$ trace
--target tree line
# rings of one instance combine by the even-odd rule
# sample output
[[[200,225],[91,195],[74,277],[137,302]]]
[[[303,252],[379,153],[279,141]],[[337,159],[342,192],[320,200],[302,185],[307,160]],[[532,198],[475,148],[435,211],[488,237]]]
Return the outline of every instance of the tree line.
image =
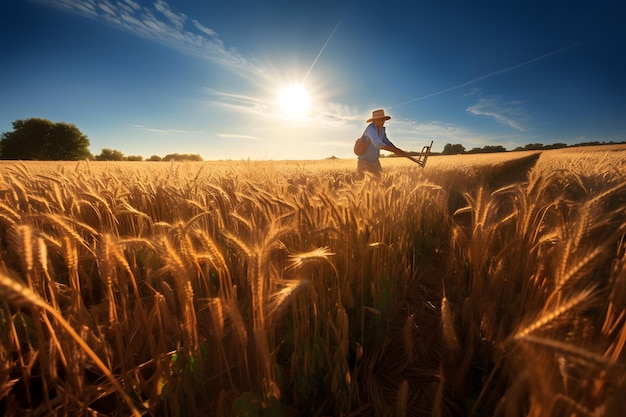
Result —
[[[626,143],[626,142],[609,142],[591,141],[589,142],[584,142],[573,145],[568,145],[564,143],[557,143],[546,145],[539,143],[533,143],[518,147],[512,150],[513,152],[518,151],[541,150],[560,149],[569,147],[590,146],[621,144]],[[468,154],[486,153],[507,152],[507,149],[499,145],[492,145],[481,147],[483,148],[475,147],[468,151],[466,149],[462,144],[453,144],[447,143],[441,153],[443,155]]]
[[[32,118],[24,120],[17,120],[12,123],[13,131],[2,133],[0,140],[0,159],[9,160],[34,160],[51,161],[55,160],[68,161],[82,160],[111,161],[142,161],[144,157],[137,155],[125,156],[121,151],[108,148],[102,149],[100,154],[94,155],[89,151],[90,142],[87,136],[82,133],[75,125],[63,122],[56,123],[47,119],[37,118]],[[183,154],[175,153],[161,157],[156,154],[145,160],[152,161],[200,161],[204,159],[198,154]]]
[[[142,161],[144,157],[137,155],[131,155],[127,156],[118,150],[107,148],[102,149],[100,154],[94,155],[89,151],[90,141],[75,125],[62,122],[56,123],[46,119],[38,118],[31,118],[24,120],[17,120],[12,123],[14,131],[2,133],[0,140],[0,159],[9,160],[65,160],[69,161],[86,159],[100,161]],[[490,145],[480,148],[476,147],[468,150],[461,144],[454,144],[448,143],[443,148],[442,155],[508,152],[502,145]],[[175,153],[161,157],[153,154],[147,161],[204,161],[200,154],[181,154]],[[544,145],[540,143],[533,143],[518,147],[512,151],[557,149],[569,147],[566,143],[556,143],[549,145]],[[616,142],[605,142],[593,141],[580,143],[571,146],[588,146],[612,144]]]

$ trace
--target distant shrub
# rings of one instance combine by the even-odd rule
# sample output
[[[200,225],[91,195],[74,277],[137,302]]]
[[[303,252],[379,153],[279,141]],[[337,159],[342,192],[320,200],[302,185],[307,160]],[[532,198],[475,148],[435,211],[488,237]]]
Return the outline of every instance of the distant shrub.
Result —
[[[175,153],[173,154],[169,154],[165,156],[162,160],[165,161],[203,161],[203,158],[198,154],[181,154]]]

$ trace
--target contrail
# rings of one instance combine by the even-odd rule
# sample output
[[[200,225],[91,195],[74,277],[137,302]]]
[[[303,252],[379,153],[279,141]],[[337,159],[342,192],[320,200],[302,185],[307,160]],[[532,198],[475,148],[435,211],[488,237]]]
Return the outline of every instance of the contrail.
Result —
[[[562,52],[579,45],[576,43],[555,50],[513,66],[498,70],[482,76],[473,79],[464,83],[433,93],[412,99],[402,103],[391,106],[388,108],[393,108],[408,104],[413,102],[418,101],[435,96],[469,85],[500,74],[514,70],[531,63]]]
[[[332,37],[337,29],[341,21],[341,18],[339,21],[325,43],[320,50],[318,54],[309,68],[303,79],[302,83],[304,83],[308,77],[314,66],[330,41]]]

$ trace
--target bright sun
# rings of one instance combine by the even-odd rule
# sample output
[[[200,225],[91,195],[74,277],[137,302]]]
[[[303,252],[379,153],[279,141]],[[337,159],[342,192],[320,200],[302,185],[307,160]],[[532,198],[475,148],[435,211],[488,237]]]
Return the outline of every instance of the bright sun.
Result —
[[[278,99],[278,103],[284,115],[290,118],[295,119],[304,118],[307,114],[309,107],[309,95],[302,85],[298,84],[293,84],[282,88]]]

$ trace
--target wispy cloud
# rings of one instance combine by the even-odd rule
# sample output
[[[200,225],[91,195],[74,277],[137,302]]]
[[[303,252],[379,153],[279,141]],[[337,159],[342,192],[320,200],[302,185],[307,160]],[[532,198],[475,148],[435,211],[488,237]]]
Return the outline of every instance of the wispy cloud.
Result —
[[[481,98],[476,104],[467,108],[467,112],[476,116],[483,116],[495,119],[499,123],[510,127],[520,131],[525,131],[520,120],[524,117],[521,108],[521,102],[517,101],[501,103],[495,98]]]
[[[259,138],[255,136],[239,134],[218,133],[217,132],[216,136],[227,139],[239,139],[254,140],[258,140]]]
[[[244,57],[233,48],[227,48],[222,40],[214,30],[193,19],[189,23],[189,18],[183,13],[176,11],[165,0],[157,0],[149,6],[145,6],[133,0],[120,0],[116,1],[100,0],[32,0],[39,3],[59,8],[89,18],[108,22],[119,29],[124,30],[154,42],[160,43],[224,65],[257,73],[263,73],[262,69],[255,60]]]
[[[201,24],[201,23],[194,19],[192,22],[197,29],[207,35],[213,37],[217,37],[217,33],[214,30],[207,27]]]
[[[270,116],[275,113],[275,105],[267,100],[252,96],[221,91],[209,88],[202,89],[202,92],[212,97],[211,104],[241,113],[245,113],[262,116]]]
[[[404,149],[411,150],[418,150],[425,145],[432,141],[440,145],[440,143],[465,143],[477,139],[474,134],[468,129],[451,124],[446,124],[439,121],[434,121],[422,123],[411,121],[397,119],[389,126],[391,139],[395,144]]]
[[[175,3],[162,0],[154,0],[142,2],[131,0],[31,0],[42,4],[55,7],[88,18],[103,22],[148,40],[162,44],[218,63],[240,71],[240,75],[251,80],[258,86],[266,86],[271,78],[272,71],[264,67],[256,59],[244,56],[231,46],[227,47],[216,31],[202,22],[188,16],[174,7]],[[212,97],[210,103],[237,113],[280,119],[284,117],[273,101],[253,96],[215,90],[206,88],[204,92]],[[362,116],[338,104],[325,103],[324,109],[311,109],[317,123],[336,126],[350,123],[361,122]],[[304,77],[305,81],[328,45],[339,26],[338,22],[319,51]],[[162,134],[173,133],[169,130],[151,129],[140,125],[135,128]]]
[[[178,14],[172,11],[169,6],[165,1],[161,0],[157,0],[154,4],[155,9],[159,11],[163,16],[167,18],[172,25],[179,31],[182,31],[185,25],[185,21],[187,20],[187,16],[184,14]]]
[[[256,80],[258,85],[266,85],[271,73],[253,58],[243,56],[233,47],[227,47],[216,31],[198,20],[190,17],[175,8],[174,3],[163,0],[155,0],[148,2],[141,2],[133,0],[31,0],[39,3],[61,9],[88,18],[103,22],[148,40],[155,42],[237,69],[244,70]],[[211,104],[225,108],[233,112],[279,119],[283,117],[274,102],[251,95],[246,95],[209,89],[203,91],[212,97]],[[312,109],[312,117],[316,117],[316,122],[325,125],[339,126],[352,123],[361,123],[363,115],[359,114],[353,110],[339,104],[326,103],[323,109]],[[324,43],[305,75],[305,80],[325,50],[339,26],[339,21]],[[162,134],[176,133],[171,130],[149,128],[135,124],[135,128]]]
[[[467,86],[504,73],[512,71],[532,63],[563,52],[579,45],[579,43],[575,43],[549,52],[517,64],[495,71],[489,73],[475,78],[458,85],[448,88],[426,95],[414,98],[404,102],[388,107],[390,108],[394,108],[414,102],[419,101]]]
[[[166,135],[174,134],[183,135],[199,135],[205,133],[201,131],[186,130],[170,129],[163,129],[153,128],[147,127],[143,125],[134,124],[130,124],[130,126],[136,129],[159,134]]]

